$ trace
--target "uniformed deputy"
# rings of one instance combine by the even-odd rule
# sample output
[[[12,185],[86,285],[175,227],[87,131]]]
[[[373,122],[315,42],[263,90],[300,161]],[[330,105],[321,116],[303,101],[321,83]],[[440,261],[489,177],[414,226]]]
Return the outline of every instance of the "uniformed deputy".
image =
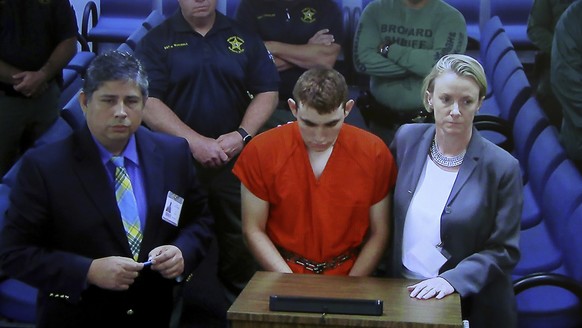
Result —
[[[144,63],[150,79],[149,95],[143,120],[150,128],[183,137],[188,141],[204,186],[208,190],[211,209],[216,221],[216,230],[219,248],[219,276],[226,287],[230,302],[239,293],[257,269],[254,261],[242,241],[240,219],[240,184],[231,171],[234,160],[250,137],[255,134],[271,114],[277,102],[278,76],[275,66],[261,39],[222,14],[216,11],[216,0],[197,1],[191,0],[179,0],[180,9],[160,25],[150,31],[137,47],[136,54]]]
[[[236,19],[246,27],[259,34],[274,57],[281,79],[279,90],[279,103],[275,112],[267,124],[266,128],[270,128],[296,119],[291,113],[287,104],[287,99],[292,98],[293,88],[300,75],[309,69],[318,66],[329,68],[334,67],[342,46],[341,42],[344,38],[342,12],[334,0],[296,0],[284,1],[262,0],[242,0],[237,10]],[[335,67],[342,73],[342,68]]]
[[[27,146],[40,136],[59,116],[58,102],[60,94],[59,83],[62,78],[61,73],[63,68],[76,53],[76,42],[77,24],[68,0],[5,0],[0,2],[0,177],[6,173],[19,155],[24,152],[26,147],[18,147],[23,145]]]

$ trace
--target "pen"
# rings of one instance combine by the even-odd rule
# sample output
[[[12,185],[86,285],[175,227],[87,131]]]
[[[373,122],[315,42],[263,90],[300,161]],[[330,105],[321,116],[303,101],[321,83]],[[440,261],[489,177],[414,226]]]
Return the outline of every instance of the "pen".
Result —
[[[152,265],[152,260],[147,260],[149,261],[143,262],[144,267],[148,267]]]

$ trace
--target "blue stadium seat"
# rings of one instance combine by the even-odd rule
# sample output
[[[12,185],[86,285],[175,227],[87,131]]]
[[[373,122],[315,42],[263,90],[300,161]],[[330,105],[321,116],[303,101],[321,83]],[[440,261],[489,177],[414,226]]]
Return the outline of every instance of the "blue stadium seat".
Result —
[[[513,137],[515,146],[514,151],[515,156],[520,162],[523,171],[527,173],[527,161],[532,146],[536,138],[544,128],[549,125],[549,121],[535,98],[530,97],[517,113],[513,125]]]
[[[527,161],[527,168],[528,184],[530,184],[537,203],[541,205],[543,190],[551,173],[565,160],[567,156],[563,147],[559,142],[556,128],[552,126],[547,126],[538,136],[533,143]]]
[[[481,113],[475,116],[473,124],[483,137],[509,152],[511,152],[513,148],[513,142],[510,125],[503,119],[497,116],[488,115]]]
[[[63,71],[63,80],[64,80],[59,99],[58,107],[61,108],[67,103],[82,86],[83,82],[81,75],[76,71],[72,69],[64,68]]]
[[[566,221],[563,228],[566,231],[564,237],[563,251],[567,269],[571,277],[575,279],[577,282],[582,283],[582,238],[578,237],[582,229],[582,205],[579,205],[572,213]]]
[[[73,97],[71,98],[69,102],[65,105],[61,111],[61,116],[74,130],[78,130],[81,127],[85,125],[85,117],[79,102],[79,92]]]
[[[515,71],[519,70],[523,70],[523,66],[515,51],[514,50],[510,50],[505,52],[498,61],[493,72],[491,80],[492,84],[492,89],[498,91],[504,88],[506,83],[509,78]]]
[[[481,107],[478,113],[478,117],[480,115],[484,115],[500,117],[500,111],[498,102],[494,94],[491,94],[491,96],[485,98]],[[489,88],[487,89],[491,89],[493,88]]]
[[[521,228],[526,229],[538,224],[542,217],[541,209],[531,187],[527,177],[528,166],[527,166],[529,154],[534,142],[543,129],[549,126],[549,122],[535,98],[531,97],[522,107],[517,114],[513,126],[514,156],[519,160],[522,171],[524,174],[524,193],[523,198],[524,200],[521,221]]]
[[[147,30],[151,30],[154,27],[160,24],[164,21],[165,17],[164,16],[160,10],[153,10],[144,21],[142,24]]]
[[[153,10],[153,0],[136,0],[128,1],[106,0],[100,0],[100,7],[99,14],[97,14],[97,6],[93,1],[89,1],[86,5],[84,10],[82,22],[82,36],[89,42],[93,42],[93,51],[98,54],[98,43],[119,43],[123,42],[136,30],[140,27]],[[88,25],[91,20],[91,26]]]
[[[502,31],[499,31],[491,41],[489,46],[486,51],[485,56],[482,60],[482,64],[485,72],[488,83],[488,93],[489,95],[485,100],[480,111],[481,114],[496,116],[500,116],[501,113],[498,95],[495,94],[494,77],[497,65],[506,53],[513,50],[513,46],[506,34]]]
[[[505,53],[509,51],[514,49],[513,45],[505,32],[501,31],[491,41],[484,58],[482,64],[488,79],[492,79],[497,65]]]
[[[88,51],[78,51],[75,55],[64,68],[72,69],[76,71],[82,76],[91,62],[95,57],[95,53]]]
[[[15,279],[6,279],[0,283],[0,316],[19,323],[34,323],[36,319],[36,304],[37,290],[34,288]],[[4,197],[2,189],[2,185],[0,185],[0,197]],[[4,214],[0,215],[3,219]]]
[[[542,219],[538,224],[530,228],[521,230],[519,245],[521,253],[521,257],[513,272],[515,276],[522,276],[538,272],[548,272],[558,269],[562,264],[562,253],[553,240],[548,229],[546,222]]]
[[[500,116],[511,124],[514,121],[516,113],[532,94],[531,87],[524,70],[518,69],[510,76],[501,90],[495,89],[495,94],[499,107]]]
[[[542,210],[542,214],[548,225],[548,229],[557,245],[563,249],[571,242],[565,238],[568,232],[565,228],[572,213],[578,207],[582,204],[582,176],[572,161],[568,159],[560,163],[551,173],[543,189],[541,205]]]
[[[486,57],[486,53],[492,41],[499,33],[504,32],[503,26],[498,16],[492,16],[484,25],[480,32],[480,59],[483,63]]]
[[[516,48],[521,49],[533,49],[533,45],[527,35],[527,22],[533,2],[533,0],[490,0],[490,16],[499,16],[499,17],[509,38]]]
[[[582,239],[578,237],[582,229],[582,191],[580,187],[582,183],[582,177],[570,160],[566,160],[555,169],[546,186],[548,190],[543,194],[550,197],[544,203],[544,220],[548,219],[549,226],[555,225],[552,234],[552,239],[558,240],[557,244],[562,253],[563,265],[550,273],[542,272],[519,278],[514,283],[518,307],[520,327],[527,328],[564,327],[582,327],[582,251]],[[557,221],[552,224],[553,220]]]
[[[454,7],[462,13],[465,19],[467,28],[467,36],[475,42],[478,43],[480,39],[480,27],[479,29],[480,21],[480,1],[454,0],[443,0]]]
[[[570,277],[562,266],[560,269],[552,272],[541,272],[522,277],[514,282],[514,290],[516,294],[519,328],[575,327],[582,327],[581,315],[582,285]]]
[[[148,33],[148,28],[147,30],[145,26],[140,26],[129,36],[125,42],[132,50],[135,50],[137,45],[142,38]]]

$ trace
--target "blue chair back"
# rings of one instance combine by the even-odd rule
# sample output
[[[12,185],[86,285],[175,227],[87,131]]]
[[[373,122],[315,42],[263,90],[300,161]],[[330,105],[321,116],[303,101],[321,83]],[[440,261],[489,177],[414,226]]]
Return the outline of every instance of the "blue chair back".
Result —
[[[535,140],[542,130],[549,125],[549,121],[535,98],[530,97],[517,113],[514,121],[512,133],[513,133],[515,155],[522,165],[522,169],[527,173],[527,162],[530,151]]]
[[[147,34],[149,30],[144,26],[141,26],[136,30],[129,36],[125,42],[132,50],[135,50],[137,45],[142,38]]]
[[[165,18],[161,11],[159,10],[153,10],[149,15],[144,21],[142,25],[148,30],[153,29],[151,28],[155,27],[163,22]]]
[[[445,0],[445,2],[449,4],[453,7],[457,9],[464,17],[466,22],[467,29],[467,33],[468,37],[478,42],[479,42],[480,38],[480,27],[479,29],[480,21],[480,1],[454,0]]]
[[[486,57],[486,52],[487,52],[492,41],[499,33],[504,32],[503,26],[498,16],[493,16],[484,24],[481,30],[480,35],[480,58],[483,62]]]
[[[61,111],[61,117],[75,130],[77,130],[85,124],[85,117],[79,102],[79,92],[73,97],[71,98],[69,102],[65,105]]]
[[[505,52],[498,61],[493,72],[492,79],[492,89],[498,91],[503,90],[507,81],[512,74],[518,70],[523,70],[523,66],[520,60],[517,55],[516,51],[510,50]]]
[[[550,175],[543,189],[541,206],[543,218],[547,221],[549,230],[553,239],[560,248],[564,249],[568,242],[565,237],[566,236],[568,220],[575,209],[582,204],[582,175],[570,159],[560,162]]]
[[[518,48],[532,48],[533,46],[527,35],[527,22],[531,8],[533,4],[533,0],[490,0],[490,16],[499,16],[507,34],[514,45]]]
[[[491,42],[489,46],[485,55],[485,59],[483,63],[484,68],[487,78],[491,81],[494,75],[495,70],[498,63],[506,52],[514,49],[512,44],[505,32],[499,32],[494,38]]]
[[[512,124],[519,109],[525,103],[532,93],[528,78],[522,69],[517,69],[508,79],[501,90],[495,89],[495,93],[497,98],[501,117],[511,124]]]
[[[529,153],[527,165],[527,172],[528,180],[531,185],[534,195],[538,204],[542,204],[542,194],[547,181],[550,175],[560,163],[562,163],[567,157],[564,149],[558,140],[557,130],[552,126],[547,126],[536,138]]]
[[[582,284],[582,239],[579,235],[582,230],[582,205],[578,205],[566,221],[563,228],[565,231],[563,247],[565,265],[571,277]]]

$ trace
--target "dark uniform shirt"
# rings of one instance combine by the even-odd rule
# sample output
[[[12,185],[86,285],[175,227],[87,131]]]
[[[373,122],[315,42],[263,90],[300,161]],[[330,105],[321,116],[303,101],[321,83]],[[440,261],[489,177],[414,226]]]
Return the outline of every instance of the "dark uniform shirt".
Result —
[[[251,95],[271,91],[277,91],[279,79],[273,60],[259,37],[217,11],[214,26],[205,36],[193,31],[179,10],[168,19],[148,33],[139,44],[135,53],[145,66],[149,79],[149,90],[150,96],[160,99],[175,112],[180,119],[195,131],[204,136],[214,138],[237,129],[251,100]]]
[[[1,0],[0,5],[0,60],[15,67],[27,71],[37,71],[44,65],[57,45],[64,40],[75,36],[78,30],[76,20],[69,1],[65,0]],[[10,84],[0,83],[0,89],[10,95],[19,95]]]
[[[292,1],[270,0],[242,0],[236,14],[237,20],[243,25],[258,33],[264,41],[276,41],[291,44],[306,44],[315,33],[322,29],[329,29],[336,42],[341,45],[340,41],[343,40],[343,20],[341,10],[333,0],[300,0]],[[292,96],[292,91],[297,80],[306,69],[295,67],[280,72],[281,84],[279,91],[279,100],[286,100]]]

